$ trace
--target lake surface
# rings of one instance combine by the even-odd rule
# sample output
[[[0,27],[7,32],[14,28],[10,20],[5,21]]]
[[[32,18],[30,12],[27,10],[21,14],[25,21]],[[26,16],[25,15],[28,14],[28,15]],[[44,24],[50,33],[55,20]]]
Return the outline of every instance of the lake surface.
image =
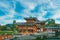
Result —
[[[50,36],[46,35],[48,36],[38,36],[26,35],[23,36],[19,35],[15,35],[15,37],[11,39],[5,39],[8,40],[60,40],[60,35],[51,36],[50,34]]]
[[[42,38],[38,37],[35,39],[26,39],[22,38],[24,39],[19,38],[11,39],[9,40],[60,40],[60,38],[52,38],[54,37],[50,38]]]
[[[9,39],[12,40],[60,40],[60,37],[46,37],[44,36],[43,38],[39,37],[34,38],[36,39],[27,38],[29,37],[26,38],[22,37],[24,38],[16,37],[13,39]],[[32,36],[32,38],[33,38],[33,37]]]

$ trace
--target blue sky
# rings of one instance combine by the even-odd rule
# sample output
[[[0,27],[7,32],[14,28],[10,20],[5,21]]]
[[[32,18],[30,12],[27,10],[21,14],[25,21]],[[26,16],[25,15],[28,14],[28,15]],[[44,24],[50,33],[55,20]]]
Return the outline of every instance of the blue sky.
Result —
[[[51,19],[51,18],[55,19],[56,23],[60,23],[60,0],[0,0],[0,24],[4,25],[7,24],[12,23],[13,20],[16,20],[18,22],[25,22],[24,17],[27,17],[31,16],[36,17],[40,20],[44,20]]]

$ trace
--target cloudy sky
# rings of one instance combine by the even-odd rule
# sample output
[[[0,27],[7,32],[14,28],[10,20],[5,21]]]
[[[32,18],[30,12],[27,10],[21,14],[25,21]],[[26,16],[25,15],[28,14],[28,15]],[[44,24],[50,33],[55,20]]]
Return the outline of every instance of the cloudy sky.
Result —
[[[36,17],[40,20],[44,20],[53,18],[54,19],[56,20],[56,23],[60,23],[60,0],[0,0],[0,24],[3,24],[1,25],[6,24],[12,23],[13,20],[16,20],[18,22],[25,22],[24,17],[28,17],[31,16]]]

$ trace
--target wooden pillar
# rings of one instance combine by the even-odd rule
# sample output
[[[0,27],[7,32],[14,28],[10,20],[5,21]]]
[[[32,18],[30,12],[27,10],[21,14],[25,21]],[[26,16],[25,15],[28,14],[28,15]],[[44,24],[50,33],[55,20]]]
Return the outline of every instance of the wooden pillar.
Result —
[[[26,34],[30,33],[28,31],[28,27],[26,27]]]
[[[41,28],[41,32],[43,32],[43,28]]]
[[[23,26],[22,28],[22,35],[23,33]]]
[[[37,29],[35,25],[33,28],[34,33],[38,32],[37,31]]]

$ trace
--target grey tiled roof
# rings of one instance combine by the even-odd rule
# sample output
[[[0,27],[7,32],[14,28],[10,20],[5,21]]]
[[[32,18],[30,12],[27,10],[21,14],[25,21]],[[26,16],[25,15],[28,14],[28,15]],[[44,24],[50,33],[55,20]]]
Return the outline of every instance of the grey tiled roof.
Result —
[[[30,20],[32,19],[37,20],[37,18],[35,17],[27,17],[23,19]]]
[[[17,25],[22,26],[27,26],[25,25],[30,26],[43,23],[45,21],[40,21],[38,20],[34,22],[18,22]]]
[[[43,27],[45,28],[49,28],[47,29],[54,28],[60,29],[60,27],[58,26],[54,26],[56,27]]]
[[[24,22],[26,23],[22,22],[24,23],[17,23],[17,25],[22,26],[31,26],[36,24],[34,23],[28,23]]]

